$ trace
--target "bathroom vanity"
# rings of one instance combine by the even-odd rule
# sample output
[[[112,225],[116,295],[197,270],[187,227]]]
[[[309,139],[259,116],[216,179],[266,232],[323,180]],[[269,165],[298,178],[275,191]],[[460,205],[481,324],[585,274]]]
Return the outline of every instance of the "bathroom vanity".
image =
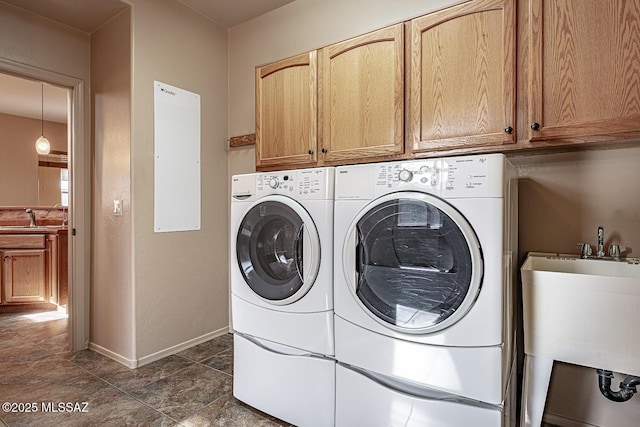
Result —
[[[59,226],[41,226],[37,227],[19,226],[0,226],[0,255],[1,259],[0,268],[0,308],[7,306],[27,305],[37,303],[46,303],[58,305],[66,305],[67,293],[67,277],[66,273],[67,229]]]

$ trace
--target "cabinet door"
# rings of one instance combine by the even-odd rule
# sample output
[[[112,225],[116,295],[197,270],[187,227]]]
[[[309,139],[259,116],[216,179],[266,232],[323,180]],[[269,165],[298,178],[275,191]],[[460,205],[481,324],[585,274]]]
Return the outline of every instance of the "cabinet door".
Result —
[[[640,3],[636,0],[529,0],[528,27],[529,46],[528,131],[530,140],[571,138],[575,141],[590,141],[619,138],[621,133],[640,130]]]
[[[256,166],[258,170],[265,169],[283,168],[293,165],[313,165],[317,160],[316,150],[317,142],[317,52],[313,51],[261,67],[256,69]]]
[[[404,153],[404,28],[402,23],[394,26],[374,32],[323,48],[321,52],[320,83],[320,145],[324,162],[332,162],[350,159],[359,159],[400,154]]]
[[[476,0],[411,20],[411,62],[410,121],[412,148],[414,152],[501,145],[515,142],[515,9],[513,0]]]
[[[21,250],[8,250],[2,251],[3,262],[2,279],[2,303],[42,302],[46,301],[45,276],[45,271],[46,253],[45,249]]]

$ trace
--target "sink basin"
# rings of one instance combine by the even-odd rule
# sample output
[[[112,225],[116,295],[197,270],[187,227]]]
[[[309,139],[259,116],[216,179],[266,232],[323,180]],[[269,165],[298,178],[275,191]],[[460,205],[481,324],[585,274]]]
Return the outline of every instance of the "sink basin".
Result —
[[[633,375],[640,375],[640,342],[637,338],[637,328],[640,323],[640,260],[634,259],[620,261],[596,259],[582,259],[576,256],[559,256],[555,254],[531,253],[521,268],[523,287],[523,311],[526,354],[596,368],[600,368]]]
[[[559,361],[631,375],[640,375],[640,342],[637,338],[637,326],[640,322],[640,259],[621,261],[597,259],[582,259],[576,256],[552,254],[530,253],[521,268],[523,309],[525,358],[520,425],[524,427],[539,427],[542,421],[548,388],[554,361]],[[594,372],[594,388],[596,383]]]

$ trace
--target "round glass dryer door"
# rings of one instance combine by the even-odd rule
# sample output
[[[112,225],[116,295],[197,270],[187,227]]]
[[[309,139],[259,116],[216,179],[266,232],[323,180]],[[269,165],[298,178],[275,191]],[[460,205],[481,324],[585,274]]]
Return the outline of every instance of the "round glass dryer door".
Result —
[[[387,327],[404,333],[423,334],[445,329],[460,320],[469,310],[478,296],[483,275],[483,263],[480,245],[474,231],[463,216],[453,207],[441,199],[427,194],[416,192],[402,192],[387,195],[375,200],[364,208],[351,225],[345,243],[343,256],[348,285],[359,304],[374,319]]]
[[[251,206],[245,214],[238,230],[236,245],[237,261],[241,272],[247,284],[258,296],[274,305],[283,305],[291,303],[303,297],[311,287],[318,273],[320,261],[320,244],[317,230],[310,216],[300,204],[285,196],[266,196]]]

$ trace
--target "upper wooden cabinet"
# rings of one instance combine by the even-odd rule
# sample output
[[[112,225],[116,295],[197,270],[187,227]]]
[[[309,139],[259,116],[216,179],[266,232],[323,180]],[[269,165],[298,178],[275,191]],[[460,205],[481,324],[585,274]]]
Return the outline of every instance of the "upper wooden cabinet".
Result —
[[[410,78],[410,138],[406,143],[416,153],[439,150],[501,145],[515,142],[515,92],[516,88],[515,71],[515,13],[514,0],[478,0],[452,7],[412,20],[410,24],[411,61]]]
[[[264,66],[256,68],[256,168],[266,168],[297,167],[316,164],[317,158],[316,152],[317,140],[317,51],[307,53]]]
[[[638,136],[627,133],[640,131],[640,3],[636,0],[528,0],[521,3],[526,13],[519,22],[521,38],[529,42],[520,48],[524,55],[528,55],[528,68],[525,61],[522,71],[529,74],[527,81],[528,87],[520,90],[529,100],[519,107],[528,109],[524,115],[522,129],[531,141],[550,140],[556,144],[610,140]]]
[[[399,24],[323,48],[320,52],[319,136],[319,144],[322,161],[331,164],[357,159],[361,161],[367,159],[391,159],[404,152],[404,24]]]

